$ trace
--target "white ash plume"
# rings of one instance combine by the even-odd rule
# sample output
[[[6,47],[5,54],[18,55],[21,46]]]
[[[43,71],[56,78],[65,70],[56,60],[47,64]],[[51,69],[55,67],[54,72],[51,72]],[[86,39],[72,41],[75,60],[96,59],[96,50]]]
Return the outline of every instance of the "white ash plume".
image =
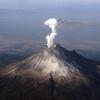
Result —
[[[47,44],[48,48],[53,47],[55,36],[57,35],[56,28],[58,22],[57,21],[55,18],[51,18],[47,20],[44,24],[49,26],[51,28],[52,32],[50,33],[51,34],[46,36]]]

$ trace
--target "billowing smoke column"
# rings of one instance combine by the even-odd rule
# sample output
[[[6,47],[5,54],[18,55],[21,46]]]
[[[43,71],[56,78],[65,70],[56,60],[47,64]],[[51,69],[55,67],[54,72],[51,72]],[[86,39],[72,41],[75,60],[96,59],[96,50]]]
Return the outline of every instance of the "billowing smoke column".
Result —
[[[51,35],[47,35],[46,37],[47,43],[48,48],[53,47],[55,36],[57,35],[56,28],[57,24],[57,20],[55,18],[52,18],[48,19],[45,23],[45,25],[48,25],[51,29],[53,31],[49,34]]]

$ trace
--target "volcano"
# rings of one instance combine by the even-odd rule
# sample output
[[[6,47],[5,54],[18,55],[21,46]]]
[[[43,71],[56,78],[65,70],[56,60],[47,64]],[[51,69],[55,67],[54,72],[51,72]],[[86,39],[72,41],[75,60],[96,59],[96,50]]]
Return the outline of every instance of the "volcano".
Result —
[[[75,99],[76,100],[82,100],[84,99],[82,98],[87,98],[83,100],[98,100],[100,100],[96,98],[100,98],[99,94],[100,92],[98,92],[100,88],[100,71],[99,67],[98,67],[100,63],[98,62],[87,59],[80,55],[75,51],[71,51],[67,50],[58,44],[54,44],[51,48],[46,47],[39,52],[29,57],[22,61],[12,64],[11,64],[4,68],[0,70],[0,76],[1,74],[0,81],[1,83],[0,88],[2,88],[0,92],[1,94],[3,93],[5,94],[5,98],[10,98],[10,100],[12,100],[11,97],[12,97],[7,90],[15,91],[19,91],[17,93],[12,96],[14,97],[19,96],[13,100],[17,100],[26,100],[51,100],[55,98],[60,98],[57,94],[58,93],[56,90],[56,94],[50,92],[53,95],[50,95],[47,97],[45,96],[45,92],[42,96],[44,97],[42,99],[41,96],[42,90],[39,95],[38,93],[37,96],[32,92],[33,93],[27,94],[25,94],[22,92],[23,93],[25,97],[25,98],[20,96],[21,89],[21,85],[22,87],[24,86],[26,92],[30,91],[30,92],[35,90],[28,90],[34,87],[36,91],[35,92],[36,94],[38,89],[40,90],[41,86],[40,84],[45,87],[50,82],[52,82],[52,86],[56,88],[63,87],[63,89],[61,88],[62,92],[63,98],[70,100],[74,100],[72,96],[73,94]],[[94,96],[95,95],[94,99],[89,96],[90,94]],[[71,89],[71,94],[68,93],[70,87]],[[81,88],[84,93],[79,94],[81,93],[80,92]],[[68,90],[67,92],[63,93],[65,89]],[[0,95],[0,100],[3,98],[2,95]],[[88,91],[87,94],[84,95],[84,94],[87,90]],[[89,91],[93,91],[94,92],[93,94]],[[54,86],[55,83],[58,87]],[[72,92],[72,87],[74,88]],[[51,98],[49,98],[49,96],[53,97]],[[7,99],[3,99],[4,100],[8,100]],[[47,88],[46,87],[47,90],[46,91],[49,89]],[[85,89],[83,88],[84,86],[85,88]],[[77,92],[77,93],[75,92],[76,90]],[[67,86],[68,88],[65,87]],[[17,87],[16,89],[14,88]],[[64,95],[66,94],[67,96]],[[59,99],[62,100],[64,99]]]

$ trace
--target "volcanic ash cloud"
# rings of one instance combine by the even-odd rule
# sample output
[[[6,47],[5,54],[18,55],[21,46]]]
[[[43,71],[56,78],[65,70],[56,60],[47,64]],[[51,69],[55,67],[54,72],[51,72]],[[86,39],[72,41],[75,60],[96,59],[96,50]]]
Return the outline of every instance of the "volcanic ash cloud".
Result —
[[[50,33],[51,34],[46,36],[47,44],[48,48],[54,47],[53,46],[54,42],[56,35],[57,37],[56,27],[58,22],[57,21],[55,18],[51,18],[47,20],[44,24],[49,26],[51,28],[52,32]]]

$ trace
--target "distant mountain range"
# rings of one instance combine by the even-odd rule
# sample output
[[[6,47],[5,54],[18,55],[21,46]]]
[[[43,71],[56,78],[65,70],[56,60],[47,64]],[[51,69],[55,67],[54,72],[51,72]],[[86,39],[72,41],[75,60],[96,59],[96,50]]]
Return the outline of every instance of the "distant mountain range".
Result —
[[[100,51],[93,50],[95,51],[91,50],[76,50],[77,52],[87,58],[94,60],[100,61]]]
[[[14,44],[16,45],[9,46],[2,48],[1,46],[0,53],[0,68],[5,66],[11,63],[13,63],[21,60],[22,59],[23,59],[30,56],[32,54],[39,51],[39,50],[44,47],[42,47],[43,45],[42,43],[42,46],[40,45],[35,46],[31,44],[16,44],[18,45]],[[96,60],[96,61],[100,61],[100,51],[92,50],[80,50],[79,49],[75,50],[76,52],[89,59]]]

